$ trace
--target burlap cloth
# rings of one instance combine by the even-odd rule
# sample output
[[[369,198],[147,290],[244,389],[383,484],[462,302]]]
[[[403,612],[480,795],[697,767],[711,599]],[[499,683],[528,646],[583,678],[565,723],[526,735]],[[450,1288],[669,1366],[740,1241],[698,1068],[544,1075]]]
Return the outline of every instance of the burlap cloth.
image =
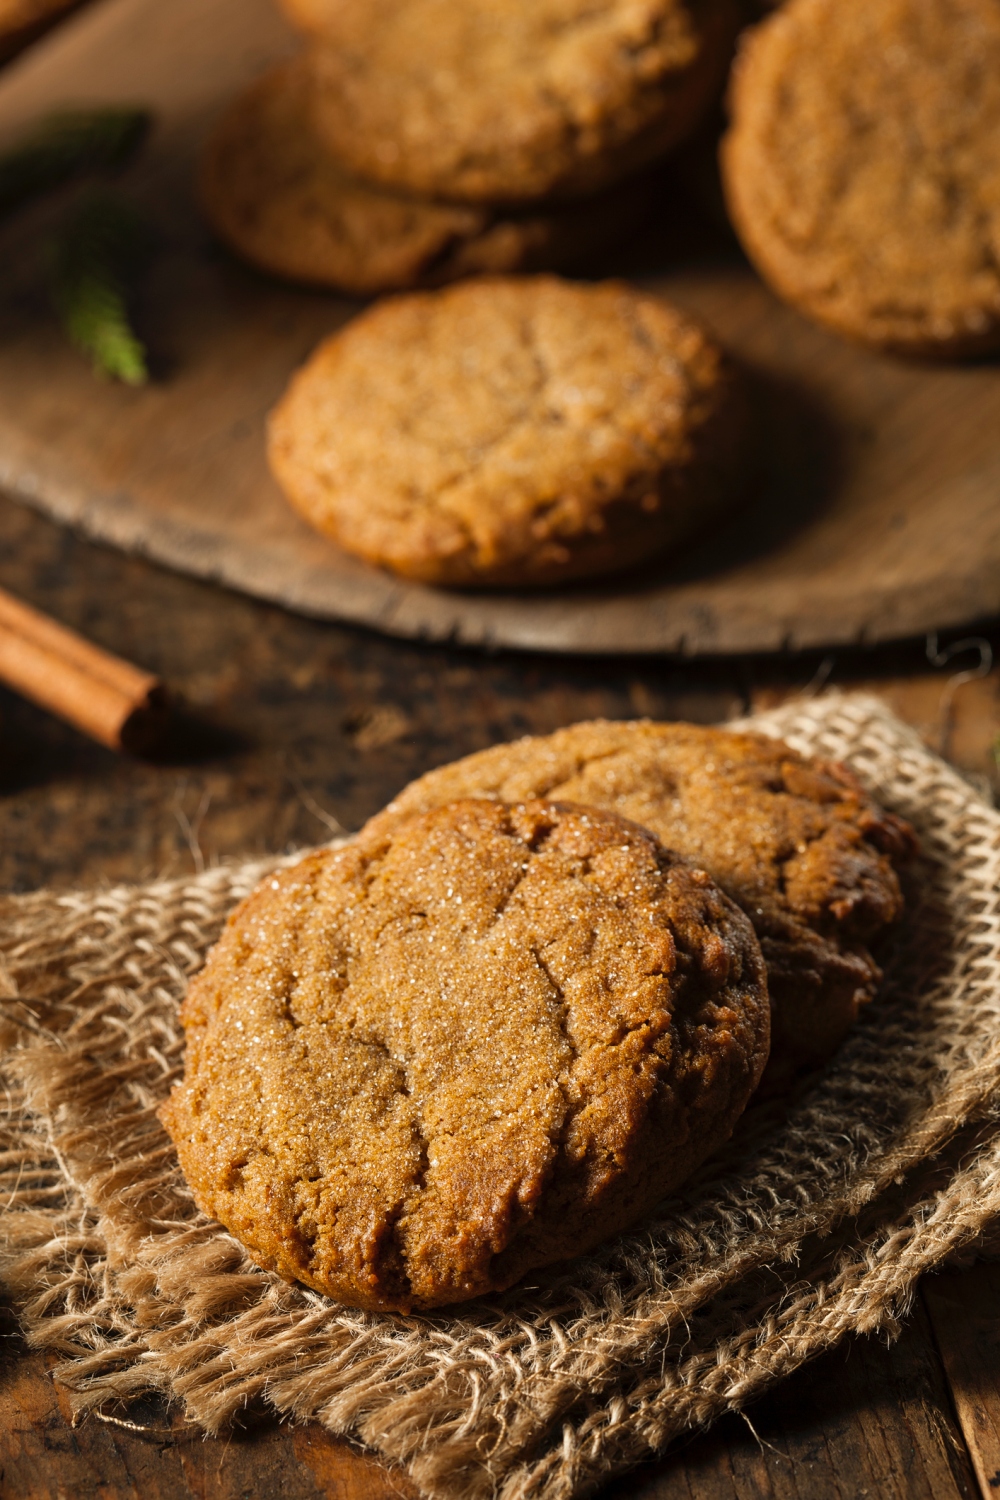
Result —
[[[256,1269],[229,1235],[195,1209],[154,1111],[181,1067],[176,1004],[229,910],[270,866],[258,863],[214,869],[192,878],[86,893],[9,898],[0,905],[7,1045],[5,1274],[32,1344],[62,1356],[56,1373],[80,1410],[123,1411],[121,1402],[154,1389],[183,1402],[189,1419],[212,1432],[257,1403],[361,1441],[409,1471],[428,1495],[562,1498],[583,1494],[688,1430],[746,1402],[851,1331],[893,1328],[922,1273],[961,1251],[975,1251],[1000,1204],[1000,896],[1000,816],[873,699],[825,697],[758,718],[755,727],[785,737],[798,749],[846,760],[879,798],[917,825],[927,857],[887,969],[886,989],[828,1070],[788,1105],[750,1111],[726,1155],[639,1231],[565,1270],[455,1314],[403,1318],[353,1312]]]

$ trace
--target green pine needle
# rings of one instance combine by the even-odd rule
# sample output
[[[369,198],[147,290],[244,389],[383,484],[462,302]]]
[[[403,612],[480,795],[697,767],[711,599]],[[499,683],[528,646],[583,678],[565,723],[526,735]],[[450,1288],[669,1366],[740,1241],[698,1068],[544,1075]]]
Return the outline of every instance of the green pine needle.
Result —
[[[59,112],[46,117],[0,158],[0,214],[13,209],[29,198],[47,190],[81,172],[97,170],[113,170],[123,166],[143,140],[151,122],[150,112],[141,109],[117,107]]]
[[[150,231],[134,209],[115,194],[93,191],[82,200],[64,226],[55,243],[52,261],[52,286],[54,302],[70,341],[90,359],[96,373],[135,386],[148,382],[146,350],[131,327],[127,302],[130,285],[150,254]]]

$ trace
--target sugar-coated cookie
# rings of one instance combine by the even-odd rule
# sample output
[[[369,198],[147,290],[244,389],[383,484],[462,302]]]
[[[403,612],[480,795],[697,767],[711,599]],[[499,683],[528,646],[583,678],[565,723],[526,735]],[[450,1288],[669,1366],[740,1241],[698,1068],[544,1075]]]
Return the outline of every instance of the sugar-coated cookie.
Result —
[[[750,922],[705,874],[690,869],[647,833],[610,813],[537,801],[515,807],[471,799],[446,806],[338,851],[320,851],[263,883],[232,917],[182,1007],[187,1041],[185,1076],[161,1111],[198,1204],[236,1235],[260,1263],[356,1307],[406,1310],[437,1307],[505,1288],[531,1270],[577,1255],[637,1221],[729,1136],[761,1074],[768,1048],[769,1012],[763,962]]]

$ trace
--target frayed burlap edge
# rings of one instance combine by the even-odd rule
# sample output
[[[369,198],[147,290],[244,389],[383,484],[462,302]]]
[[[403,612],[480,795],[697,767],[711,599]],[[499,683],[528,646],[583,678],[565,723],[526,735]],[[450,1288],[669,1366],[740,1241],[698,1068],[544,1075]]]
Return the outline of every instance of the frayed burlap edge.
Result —
[[[189,1419],[214,1433],[251,1403],[324,1424],[406,1467],[427,1495],[568,1500],[657,1451],[677,1435],[741,1405],[851,1331],[892,1330],[922,1273],[979,1244],[1000,1209],[1000,892],[1000,817],[875,700],[826,696],[752,721],[804,751],[846,760],[884,803],[915,822],[927,853],[905,925],[887,957],[885,990],[831,1066],[785,1107],[763,1106],[746,1115],[728,1152],[640,1231],[563,1270],[451,1316],[392,1318],[347,1310],[257,1269],[227,1233],[195,1209],[154,1111],[180,1069],[177,1001],[231,908],[274,862],[212,870],[191,879],[64,896],[42,893],[0,902],[0,990],[4,995],[7,1091],[2,1164],[6,1190],[4,1273],[31,1343],[61,1356],[57,1372],[81,1413],[156,1390],[184,1404]]]

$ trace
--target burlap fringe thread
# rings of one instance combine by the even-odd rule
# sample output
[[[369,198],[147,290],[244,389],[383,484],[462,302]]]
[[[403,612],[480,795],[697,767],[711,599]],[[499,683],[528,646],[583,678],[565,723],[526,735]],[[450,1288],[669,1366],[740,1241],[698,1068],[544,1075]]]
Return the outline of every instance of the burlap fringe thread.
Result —
[[[213,1433],[254,1402],[299,1419],[315,1418],[405,1467],[429,1496],[569,1500],[752,1397],[850,1332],[893,1329],[921,1274],[958,1252],[977,1249],[1000,1205],[1000,817],[875,700],[826,697],[757,718],[755,726],[804,750],[848,761],[877,797],[917,825],[927,854],[917,896],[887,967],[886,991],[828,1070],[776,1117],[772,1106],[747,1115],[726,1157],[640,1231],[595,1256],[458,1315],[402,1318],[352,1312],[258,1270],[229,1235],[195,1209],[154,1112],[180,1068],[177,1002],[230,909],[271,866],[259,863],[212,870],[191,879],[71,895],[37,894],[0,903],[8,1098],[3,1163],[7,1202],[5,1272],[32,1344],[62,1356],[57,1373],[80,1411],[113,1407],[154,1389],[184,1403],[189,1419]]]

